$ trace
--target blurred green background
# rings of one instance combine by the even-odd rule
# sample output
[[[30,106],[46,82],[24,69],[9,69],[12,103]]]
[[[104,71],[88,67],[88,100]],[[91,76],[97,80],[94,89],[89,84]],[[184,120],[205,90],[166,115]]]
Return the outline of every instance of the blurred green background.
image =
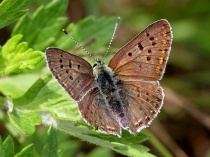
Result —
[[[173,39],[172,48],[165,74],[161,83],[165,90],[166,99],[163,108],[161,112],[148,129],[174,156],[185,157],[185,156],[196,157],[210,157],[210,66],[210,0],[204,0],[200,1],[196,0],[149,0],[145,1],[141,0],[108,0],[104,1],[100,0],[70,0],[66,15],[69,19],[69,23],[73,22],[75,23],[87,16],[93,16],[97,18],[104,16],[120,16],[121,20],[108,57],[110,57],[114,54],[113,50],[120,48],[147,26],[152,23],[160,19],[167,19],[171,25],[173,33]],[[73,151],[72,156],[84,156],[93,150],[96,151],[106,151],[107,156],[123,156],[107,150],[100,150],[100,148],[95,149],[95,146],[81,141],[58,132],[59,140],[69,138],[73,141],[70,146],[67,141],[62,144],[64,148],[68,147]],[[10,36],[12,25],[0,30],[0,44],[3,45]],[[33,10],[41,5],[49,3],[51,0],[40,1],[42,0],[35,0],[30,4],[29,12],[33,12]],[[157,156],[161,156],[157,149],[151,143],[156,141],[152,141],[143,143],[151,149],[151,152]],[[42,139],[46,130],[42,127],[36,128],[43,130],[42,134],[38,133],[33,136],[30,140]],[[1,135],[6,136],[7,134],[5,130],[1,129]]]

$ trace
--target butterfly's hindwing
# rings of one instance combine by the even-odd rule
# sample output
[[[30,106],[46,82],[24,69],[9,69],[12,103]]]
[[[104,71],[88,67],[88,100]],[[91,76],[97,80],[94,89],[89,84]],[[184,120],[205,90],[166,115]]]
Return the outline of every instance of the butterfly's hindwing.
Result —
[[[161,87],[157,81],[148,82],[132,81],[128,81],[123,82],[123,87],[120,91],[120,98],[124,107],[129,124],[128,123],[129,128],[128,130],[132,133],[136,133],[140,131],[144,128],[148,126],[160,110],[162,106],[163,102],[164,95],[163,91]]]
[[[94,127],[98,127],[99,130],[104,131],[110,134],[114,134],[120,136],[121,134],[121,129],[113,114],[112,114],[107,106],[107,102],[105,101],[104,96],[100,94],[99,90],[97,87],[93,89],[88,93],[86,94],[82,100],[78,102],[78,107],[80,112],[82,116],[86,121],[88,123],[94,126]]]

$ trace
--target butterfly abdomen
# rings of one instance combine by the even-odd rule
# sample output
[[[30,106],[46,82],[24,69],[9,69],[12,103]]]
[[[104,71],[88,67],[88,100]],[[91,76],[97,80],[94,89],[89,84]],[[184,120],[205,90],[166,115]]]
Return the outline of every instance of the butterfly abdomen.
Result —
[[[128,127],[128,120],[126,116],[125,111],[123,107],[122,103],[119,98],[117,90],[114,96],[113,94],[112,96],[108,103],[110,108],[112,111],[116,116],[117,121],[118,121],[121,126],[121,127],[126,128]]]

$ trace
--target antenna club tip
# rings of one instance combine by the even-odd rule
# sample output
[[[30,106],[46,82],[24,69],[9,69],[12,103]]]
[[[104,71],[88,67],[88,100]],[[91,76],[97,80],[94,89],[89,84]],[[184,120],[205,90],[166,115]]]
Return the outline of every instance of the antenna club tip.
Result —
[[[121,17],[118,17],[116,23],[117,24],[119,24],[120,18]]]
[[[66,34],[68,34],[65,29],[62,29],[62,31]]]

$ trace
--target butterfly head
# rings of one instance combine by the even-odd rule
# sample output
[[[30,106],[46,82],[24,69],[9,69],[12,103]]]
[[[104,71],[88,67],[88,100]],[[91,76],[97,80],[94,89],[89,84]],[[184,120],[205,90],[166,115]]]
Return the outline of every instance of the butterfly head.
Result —
[[[93,64],[93,68],[103,66],[105,64],[103,62],[97,59],[94,65]]]
[[[94,65],[93,66],[93,73],[96,78],[100,72],[103,71],[112,72],[111,68],[108,67],[105,63],[100,60],[97,59]]]

